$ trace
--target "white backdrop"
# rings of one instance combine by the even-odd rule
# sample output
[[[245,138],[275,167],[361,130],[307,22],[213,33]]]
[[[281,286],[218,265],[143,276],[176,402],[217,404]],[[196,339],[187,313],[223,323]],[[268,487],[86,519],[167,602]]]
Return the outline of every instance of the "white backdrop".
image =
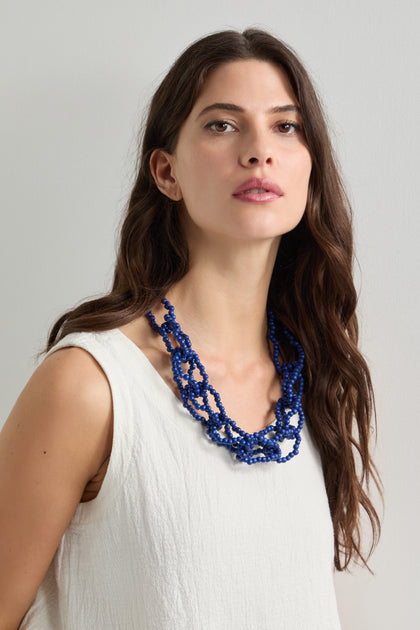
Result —
[[[420,17],[414,0],[328,1],[236,0],[198,4],[195,0],[164,1],[112,0],[0,0],[1,99],[0,106],[1,188],[1,328],[2,339],[0,425],[35,367],[34,356],[45,344],[48,328],[65,309],[110,289],[115,253],[115,234],[133,176],[137,132],[145,104],[177,55],[193,40],[215,30],[256,26],[268,29],[296,49],[311,73],[325,105],[335,145],[354,208],[360,296],[361,343],[372,371],[377,399],[379,433],[376,459],[384,481],[386,501],[382,540],[370,564],[376,575],[356,569],[349,575],[337,575],[336,583],[343,630],[410,629],[420,628],[417,600],[420,590],[417,539],[419,528],[419,494],[417,449],[420,439],[418,416],[419,399],[415,359],[419,349],[417,268],[419,232],[418,130],[415,123],[418,102],[419,46],[415,36]]]

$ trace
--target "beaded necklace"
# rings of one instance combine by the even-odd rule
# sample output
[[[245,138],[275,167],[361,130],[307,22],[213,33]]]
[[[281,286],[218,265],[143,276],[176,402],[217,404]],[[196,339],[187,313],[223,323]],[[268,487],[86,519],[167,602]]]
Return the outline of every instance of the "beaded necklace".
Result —
[[[301,432],[305,418],[302,407],[304,351],[302,347],[287,328],[283,325],[283,332],[290,344],[296,348],[298,356],[297,360],[279,364],[279,346],[273,312],[268,308],[268,318],[269,338],[273,345],[273,361],[277,372],[282,380],[282,395],[276,403],[274,423],[257,432],[248,433],[240,428],[226,413],[218,393],[209,382],[207,373],[197,354],[192,348],[190,339],[182,330],[175,317],[174,308],[167,299],[163,298],[162,303],[168,312],[164,316],[164,321],[160,327],[150,310],[146,315],[152,328],[162,337],[171,358],[173,377],[179,391],[183,405],[194,418],[203,424],[210,439],[218,445],[226,448],[231,451],[238,461],[250,464],[273,461],[280,463],[287,462],[298,453],[301,440]],[[289,453],[282,455],[283,442],[289,440]],[[214,411],[211,407],[209,398],[213,400],[218,410]],[[291,419],[297,415],[299,419],[296,424],[291,424]],[[173,337],[178,345],[172,345],[169,335]],[[199,412],[206,412],[207,417]]]

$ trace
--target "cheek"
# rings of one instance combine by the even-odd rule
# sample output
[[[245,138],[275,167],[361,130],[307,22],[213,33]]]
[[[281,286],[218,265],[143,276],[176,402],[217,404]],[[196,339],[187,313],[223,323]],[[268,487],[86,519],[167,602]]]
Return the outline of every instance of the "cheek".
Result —
[[[206,144],[203,146],[198,145],[192,156],[192,159],[196,169],[199,170],[202,175],[204,180],[217,173],[220,177],[221,166],[223,162],[223,158],[226,154],[226,152],[221,151],[220,147]]]
[[[205,187],[207,182],[214,184],[214,178],[217,173],[217,168],[220,163],[220,151],[207,146],[202,146],[199,144],[195,144],[194,149],[190,149],[184,152],[181,159],[178,162],[176,173],[181,184],[191,189],[198,189]]]
[[[293,162],[290,182],[296,190],[297,193],[307,194],[310,176],[312,168],[312,160],[308,150],[304,150],[306,151],[296,154],[294,161]]]
[[[212,196],[217,189],[214,184],[217,178],[217,173],[215,172],[216,158],[212,152],[196,145],[193,150],[182,151],[182,159],[178,159],[175,171],[175,175],[180,186],[182,197],[188,214],[195,214],[196,211],[204,211],[207,203],[212,203]]]

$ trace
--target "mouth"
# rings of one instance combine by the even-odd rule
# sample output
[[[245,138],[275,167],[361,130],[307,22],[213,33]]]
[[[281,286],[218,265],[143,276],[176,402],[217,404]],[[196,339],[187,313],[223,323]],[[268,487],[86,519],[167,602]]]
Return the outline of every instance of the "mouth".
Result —
[[[245,193],[260,193],[269,192],[269,190],[267,189],[260,189],[254,188],[256,189],[251,189],[243,191]]]
[[[284,194],[280,187],[273,180],[266,178],[262,179],[256,178],[252,178],[247,180],[234,191],[233,196],[239,200],[253,202],[264,202],[271,201],[283,196]]]

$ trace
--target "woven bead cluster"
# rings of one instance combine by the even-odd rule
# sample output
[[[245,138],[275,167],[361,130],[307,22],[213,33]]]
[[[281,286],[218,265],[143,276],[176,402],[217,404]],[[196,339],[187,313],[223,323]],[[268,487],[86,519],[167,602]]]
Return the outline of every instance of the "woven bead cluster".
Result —
[[[168,312],[164,316],[164,321],[160,327],[150,310],[146,315],[151,326],[163,339],[167,350],[171,357],[173,377],[178,388],[183,405],[194,418],[203,424],[210,439],[218,445],[227,448],[238,461],[250,464],[274,461],[278,463],[286,462],[298,454],[301,441],[301,432],[305,418],[302,407],[304,352],[302,347],[284,325],[282,329],[285,337],[296,350],[298,359],[289,362],[279,363],[279,345],[273,313],[268,309],[268,320],[269,338],[273,345],[273,361],[282,383],[282,394],[275,407],[275,422],[257,432],[248,433],[237,426],[236,422],[227,416],[219,394],[210,383],[206,371],[197,354],[192,348],[190,339],[181,329],[175,317],[174,308],[167,299],[163,298],[162,303]],[[288,446],[287,455],[282,455],[283,442]],[[292,424],[291,420],[295,415],[299,418],[297,424]],[[213,400],[217,411],[213,410],[210,400]],[[171,341],[170,336],[177,342],[175,346]]]

